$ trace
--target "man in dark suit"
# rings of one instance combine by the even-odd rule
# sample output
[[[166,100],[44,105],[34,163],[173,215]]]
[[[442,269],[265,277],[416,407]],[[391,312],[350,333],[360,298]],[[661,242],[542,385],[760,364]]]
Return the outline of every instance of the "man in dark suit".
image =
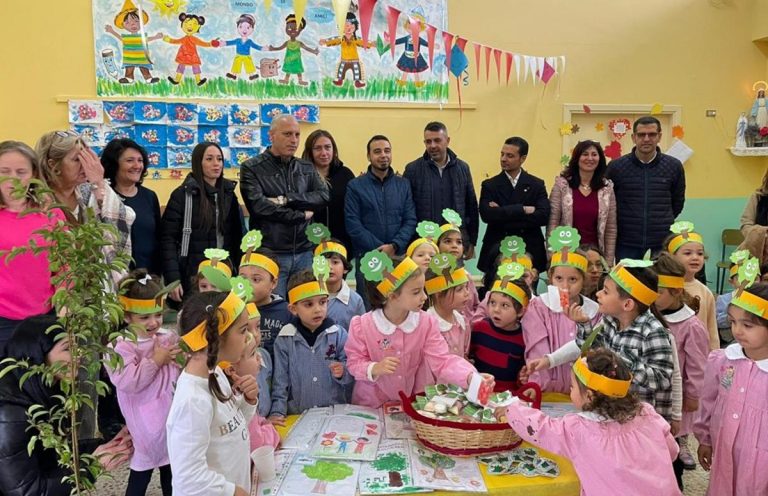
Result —
[[[521,168],[527,157],[529,147],[527,141],[519,137],[511,137],[506,140],[501,150],[500,161],[502,172],[496,176],[482,182],[479,205],[480,217],[487,225],[478,262],[478,268],[485,272],[493,270],[495,260],[499,253],[499,244],[507,235],[519,235],[526,243],[527,251],[531,254],[534,266],[539,272],[546,271],[547,259],[542,227],[547,225],[550,211],[550,207],[544,181],[526,172]]]

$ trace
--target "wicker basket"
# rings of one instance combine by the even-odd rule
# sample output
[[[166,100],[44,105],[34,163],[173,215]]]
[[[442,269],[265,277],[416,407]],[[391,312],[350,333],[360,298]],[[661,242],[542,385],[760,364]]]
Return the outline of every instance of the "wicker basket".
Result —
[[[467,423],[433,419],[421,415],[413,408],[412,403],[415,399],[416,395],[407,396],[400,391],[403,410],[411,419],[419,441],[425,446],[435,451],[452,456],[467,457],[498,452],[512,449],[520,445],[522,440],[512,428],[507,423]],[[522,399],[533,403],[534,408],[540,408],[541,402],[541,391],[539,385],[534,383],[528,383],[520,388],[515,394]]]

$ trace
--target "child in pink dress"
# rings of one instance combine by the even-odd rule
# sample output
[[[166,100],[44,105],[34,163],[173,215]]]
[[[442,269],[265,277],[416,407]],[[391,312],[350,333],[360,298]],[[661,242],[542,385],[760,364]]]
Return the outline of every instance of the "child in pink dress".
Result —
[[[691,433],[695,413],[698,408],[700,390],[704,379],[704,371],[709,351],[708,331],[696,316],[699,302],[684,290],[686,268],[668,253],[661,253],[653,268],[659,276],[659,296],[656,302],[657,308],[664,316],[675,342],[682,379],[682,418],[679,431],[675,434],[680,445],[680,453],[679,462],[683,468],[691,470],[695,468],[695,461],[690,453],[686,437]]]
[[[463,358],[467,358],[471,332],[467,322],[461,313],[470,297],[470,292],[468,287],[469,277],[466,271],[462,268],[456,268],[457,261],[451,254],[437,254],[431,261],[426,276],[425,288],[429,297],[430,307],[426,312],[435,317],[439,325],[440,330],[449,347],[449,352]]]
[[[423,390],[429,379],[416,373],[423,363],[427,364],[431,372],[440,381],[467,387],[476,369],[466,360],[450,353],[446,341],[441,335],[436,319],[420,309],[427,298],[424,292],[425,276],[414,261],[407,257],[393,261],[383,253],[375,250],[364,255],[361,260],[362,271],[368,282],[367,288],[373,310],[361,316],[352,318],[348,339],[345,346],[347,357],[347,367],[356,380],[351,403],[377,408],[387,401],[399,400],[398,392],[402,391],[407,395]]]
[[[440,226],[440,234],[437,240],[437,246],[440,253],[445,253],[450,254],[458,260],[463,260],[464,255],[463,234],[461,228],[462,219],[458,213],[451,209],[444,209],[442,213],[447,223]],[[467,283],[469,293],[469,297],[466,302],[462,313],[466,321],[470,322],[480,302],[478,292],[474,282],[470,278]]]
[[[560,294],[560,298],[553,298],[553,293],[545,293],[532,299],[522,320],[523,334],[526,346],[525,358],[526,362],[546,356],[576,338],[577,324],[567,316],[567,308],[574,303],[579,304],[593,325],[600,320],[597,303],[581,294],[587,272],[587,260],[583,253],[566,245],[559,247],[558,242],[561,238],[568,240],[573,247],[578,247],[579,233],[573,228],[561,227],[555,229],[550,237],[550,246],[554,251],[548,273],[550,285],[556,287]],[[543,391],[565,393],[570,390],[570,374],[571,362],[531,374],[529,380],[538,383]]]
[[[572,367],[570,396],[573,403],[581,412],[554,419],[539,410],[527,407],[518,401],[508,407],[497,409],[497,418],[506,420],[523,439],[539,447],[570,459],[579,477],[582,495],[639,494],[658,496],[680,496],[670,462],[678,455],[678,447],[665,420],[649,404],[639,401],[635,394],[630,392],[631,374],[620,358],[608,349],[596,349],[576,361]]]
[[[120,284],[120,302],[125,312],[125,321],[136,335],[137,340],[119,337],[114,346],[115,351],[123,358],[123,367],[114,370],[107,368],[110,379],[115,387],[120,408],[133,439],[134,453],[131,461],[127,489],[127,494],[145,494],[154,469],[159,468],[162,491],[164,496],[171,494],[171,468],[166,442],[166,432],[165,425],[171,406],[175,384],[180,374],[180,367],[174,360],[181,351],[178,345],[179,338],[175,333],[161,328],[164,299],[168,289],[161,286],[159,276],[152,276],[141,268],[130,273]]]
[[[700,407],[693,431],[700,444],[698,454],[699,461],[704,469],[710,471],[709,496],[768,495],[768,387],[768,319],[768,284],[759,283],[737,293],[728,309],[728,316],[736,342],[724,349],[711,352],[707,363],[700,401]]]

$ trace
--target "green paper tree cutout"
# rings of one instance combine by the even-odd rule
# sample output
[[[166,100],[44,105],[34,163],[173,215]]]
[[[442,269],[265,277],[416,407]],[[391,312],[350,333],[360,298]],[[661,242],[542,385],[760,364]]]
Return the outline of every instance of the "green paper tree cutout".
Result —
[[[655,263],[651,260],[646,260],[626,259],[622,259],[617,267],[622,266],[626,268],[645,268],[652,267]]]
[[[302,467],[302,473],[307,477],[316,481],[315,485],[310,492],[313,494],[326,494],[327,486],[328,482],[334,482],[343,480],[353,475],[354,471],[351,467],[344,463],[322,460],[318,460],[313,464]]]
[[[434,222],[430,221],[421,221],[417,226],[416,231],[419,236],[426,239],[433,240],[438,239],[440,232],[440,228],[438,224]]]
[[[163,298],[167,295],[177,287],[180,286],[180,281],[177,280],[163,287],[155,296],[155,301],[158,306],[161,306],[163,302]]]
[[[372,250],[365,254],[360,261],[360,270],[367,281],[374,282],[379,282],[386,279],[395,284],[397,279],[390,273],[395,269],[392,260],[384,253],[378,250]]]
[[[680,221],[673,223],[669,230],[676,234],[681,234],[686,240],[688,233],[693,232],[695,227],[693,223],[688,221]]]
[[[261,245],[263,237],[260,230],[250,230],[242,239],[240,247],[242,252],[249,256],[254,251],[258,249]]]
[[[211,261],[211,266],[215,268],[219,261],[227,259],[229,257],[229,253],[227,250],[215,248],[209,248],[204,251],[204,256]]]
[[[249,280],[244,277],[240,276],[230,278],[231,291],[235,293],[242,300],[247,303],[253,298],[253,288]]]
[[[525,257],[526,249],[526,243],[520,236],[507,236],[501,241],[499,250],[505,259],[512,259],[510,260],[517,263],[518,257]]]
[[[750,258],[751,254],[748,250],[738,250],[733,252],[730,256],[730,261],[737,265],[741,265]]]
[[[456,463],[455,460],[447,456],[439,453],[418,449],[420,462],[429,467],[433,468],[434,470],[432,477],[436,480],[448,480],[444,469],[450,469],[454,467]]]
[[[446,253],[440,253],[431,258],[428,268],[434,273],[442,275],[450,285],[453,283],[452,272],[456,269],[457,265],[456,259],[453,255]]]
[[[575,228],[566,226],[558,226],[550,234],[548,241],[550,248],[554,252],[560,251],[562,257],[562,261],[567,263],[568,259],[568,253],[573,252],[579,247],[581,238],[579,233]]]
[[[755,257],[750,257],[739,266],[738,277],[739,286],[734,297],[740,296],[743,291],[754,283],[760,277],[760,265],[759,260]]]
[[[461,227],[462,223],[462,219],[460,215],[456,211],[452,209],[447,208],[442,210],[442,216],[446,221],[448,223],[456,227],[457,229]]]
[[[501,282],[501,288],[504,289],[511,281],[520,279],[524,275],[525,269],[524,265],[514,262],[509,262],[500,265],[497,270],[497,275]]]
[[[309,241],[316,245],[325,244],[331,238],[331,234],[328,228],[324,225],[320,223],[312,223],[305,228],[305,233]]]
[[[373,468],[380,471],[384,471],[388,472],[389,483],[389,487],[403,487],[403,481],[401,472],[407,470],[407,460],[403,453],[396,452],[391,452],[374,460],[372,463]]]
[[[319,283],[322,290],[326,290],[326,282],[330,275],[330,265],[327,258],[321,255],[313,257],[312,269],[313,274]]]

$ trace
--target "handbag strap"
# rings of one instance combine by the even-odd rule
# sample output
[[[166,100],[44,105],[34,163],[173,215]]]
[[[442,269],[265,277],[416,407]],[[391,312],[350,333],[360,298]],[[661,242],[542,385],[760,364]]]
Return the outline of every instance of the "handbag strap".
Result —
[[[187,257],[188,253],[191,234],[192,206],[192,194],[188,189],[185,194],[185,199],[182,234],[180,257]]]

